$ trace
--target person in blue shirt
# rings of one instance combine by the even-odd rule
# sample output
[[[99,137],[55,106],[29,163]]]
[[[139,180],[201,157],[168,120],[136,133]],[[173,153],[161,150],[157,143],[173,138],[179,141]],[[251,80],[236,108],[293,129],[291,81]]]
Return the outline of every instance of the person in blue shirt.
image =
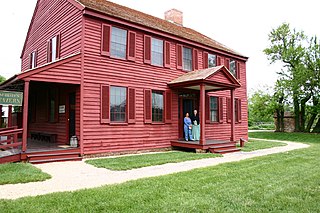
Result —
[[[193,141],[195,139],[193,139],[191,130],[192,128],[192,124],[191,120],[189,116],[189,113],[186,113],[186,115],[184,119],[184,126],[185,140],[188,141],[189,139]]]

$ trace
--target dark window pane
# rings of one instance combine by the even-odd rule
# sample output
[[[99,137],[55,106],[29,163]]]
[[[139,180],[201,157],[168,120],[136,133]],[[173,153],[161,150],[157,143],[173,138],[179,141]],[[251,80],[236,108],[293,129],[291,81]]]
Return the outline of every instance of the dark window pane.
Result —
[[[164,106],[163,97],[163,93],[161,92],[152,92],[152,121],[155,122],[163,122],[163,112]]]
[[[208,54],[208,66],[209,68],[217,66],[216,65],[216,55],[212,54]]]
[[[191,71],[192,69],[192,50],[189,48],[183,47],[183,68],[184,70]]]
[[[119,87],[111,86],[110,89],[110,117],[111,121],[116,122],[125,122],[126,120],[126,90],[128,90],[124,87]]]
[[[218,98],[216,97],[210,97],[210,118],[212,122],[217,122],[218,120]]]
[[[152,38],[151,45],[152,45],[151,48],[151,64],[156,65],[163,66],[163,41],[158,39]]]
[[[125,59],[126,58],[126,54],[127,36],[127,31],[116,27],[112,27],[111,38],[111,56],[118,57],[116,58],[121,58]]]
[[[230,71],[236,78],[236,64],[235,60],[230,60],[230,66],[229,64]]]

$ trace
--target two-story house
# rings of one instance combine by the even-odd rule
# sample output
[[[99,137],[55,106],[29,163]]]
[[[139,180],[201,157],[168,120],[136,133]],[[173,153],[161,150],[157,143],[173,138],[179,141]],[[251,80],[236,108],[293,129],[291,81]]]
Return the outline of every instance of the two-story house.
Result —
[[[218,42],[192,29],[183,26],[182,12],[174,9],[166,12],[164,20],[105,0],[38,0],[21,54],[21,72],[0,85],[0,90],[15,90],[24,92],[23,117],[22,158],[28,158],[28,150],[39,151],[48,145],[60,147],[60,155],[63,147],[68,147],[72,135],[77,137],[79,155],[92,155],[119,152],[160,149],[176,146],[199,149],[207,149],[217,141],[232,142],[248,138],[247,127],[246,62],[248,58]],[[199,111],[201,133],[200,142],[183,142],[183,119],[186,112],[192,113],[195,108]]]

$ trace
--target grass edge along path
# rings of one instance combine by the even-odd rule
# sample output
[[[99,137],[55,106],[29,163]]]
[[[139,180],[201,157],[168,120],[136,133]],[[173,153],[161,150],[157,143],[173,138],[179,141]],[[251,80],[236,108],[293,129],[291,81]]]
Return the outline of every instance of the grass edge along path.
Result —
[[[286,146],[288,144],[284,142],[276,142],[264,140],[260,140],[250,139],[249,137],[249,141],[245,143],[245,145],[244,147],[240,147],[239,143],[238,145],[237,143],[237,147],[242,149],[240,150],[244,152],[249,152],[258,150],[271,148],[276,147]]]
[[[52,177],[48,174],[43,172],[39,169],[35,167],[28,163],[7,163],[3,164],[0,164],[0,185],[9,184],[23,183],[34,182],[43,181],[48,179]]]
[[[98,168],[104,168],[116,171],[128,170],[150,166],[161,165],[168,163],[175,163],[193,160],[197,160],[207,158],[212,158],[219,157],[223,156],[219,154],[205,153],[195,153],[191,152],[173,151],[169,151],[171,152],[140,154],[142,155],[133,155],[123,156],[108,158],[104,158],[90,159],[85,161],[85,162],[94,166]]]

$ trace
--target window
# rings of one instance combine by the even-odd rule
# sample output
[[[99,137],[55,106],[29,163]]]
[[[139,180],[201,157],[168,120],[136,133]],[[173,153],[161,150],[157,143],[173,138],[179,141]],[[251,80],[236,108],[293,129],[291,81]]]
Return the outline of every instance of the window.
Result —
[[[210,97],[210,121],[213,122],[217,122],[219,121],[218,106],[218,98],[216,97]]]
[[[51,62],[54,62],[56,60],[57,56],[57,36],[56,36],[52,38],[51,41]]]
[[[189,48],[183,47],[183,68],[184,70],[191,71],[192,69],[192,50]]]
[[[127,36],[127,31],[116,27],[112,27],[111,34],[111,56],[125,59],[126,57]]]
[[[126,104],[127,94],[127,90],[125,87],[121,87],[111,86],[110,89],[110,117],[111,115],[110,121],[113,122],[126,122],[126,108],[127,102]]]
[[[208,68],[215,67],[216,65],[216,55],[212,54],[208,54]]]
[[[235,60],[230,60],[229,67],[230,72],[236,77],[236,64]]]
[[[164,105],[164,101],[163,92],[157,92],[153,91],[152,94],[152,122],[163,122],[163,117]]]
[[[152,38],[151,43],[151,63],[152,65],[156,65],[163,66],[163,41],[155,38]]]
[[[48,102],[49,110],[49,114],[48,112],[49,119],[48,119],[51,123],[59,121],[58,120],[58,110],[57,112],[58,105],[57,101],[58,101],[57,91],[53,89],[52,88],[49,92],[49,104]]]
[[[28,68],[32,69],[36,67],[36,59],[37,61],[36,56],[36,51],[35,51],[31,53],[30,56],[30,67]]]
[[[53,62],[60,58],[60,34],[59,34],[55,36],[48,41],[47,52],[47,62]]]

